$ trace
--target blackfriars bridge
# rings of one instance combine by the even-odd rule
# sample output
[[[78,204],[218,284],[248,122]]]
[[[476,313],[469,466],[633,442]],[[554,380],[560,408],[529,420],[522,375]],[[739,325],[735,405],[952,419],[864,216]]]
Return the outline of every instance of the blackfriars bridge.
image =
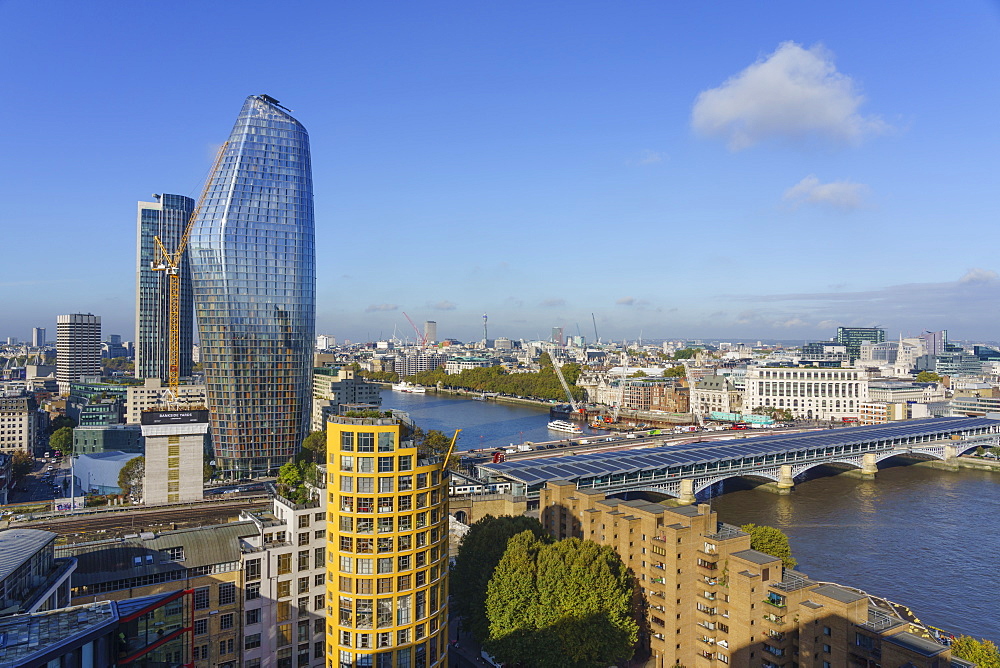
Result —
[[[817,466],[834,466],[858,469],[862,475],[875,475],[881,462],[892,457],[904,456],[947,461],[978,447],[990,448],[1000,444],[1000,420],[958,417],[921,419],[871,426],[841,428],[802,433],[740,438],[729,441],[697,444],[646,446],[638,442],[631,450],[543,457],[477,465],[479,478],[493,482],[511,482],[513,494],[535,499],[546,482],[559,480],[575,483],[578,489],[600,491],[609,494],[631,491],[655,491],[673,496],[683,503],[694,503],[695,495],[726,479],[740,477],[773,483],[779,490],[791,490],[796,478]]]

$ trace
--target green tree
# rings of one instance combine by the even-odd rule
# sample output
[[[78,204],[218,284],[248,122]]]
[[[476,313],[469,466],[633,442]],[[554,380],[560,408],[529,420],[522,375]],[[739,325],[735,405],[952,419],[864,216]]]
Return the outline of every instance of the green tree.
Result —
[[[749,534],[751,538],[751,548],[764,553],[781,559],[785,568],[794,568],[797,564],[797,560],[792,557],[788,536],[778,528],[751,523],[740,526],[741,530]]]
[[[923,382],[927,383],[932,382],[942,382],[942,377],[938,374],[934,372],[926,371],[920,371],[916,377],[916,382]]]
[[[514,536],[526,531],[531,532],[536,537],[544,540],[547,535],[539,521],[525,516],[497,516],[487,515],[472,525],[464,537],[458,551],[450,579],[453,613],[462,618],[462,628],[473,635],[481,643],[489,636],[489,622],[486,615],[486,594],[489,581],[506,548],[508,541]]]
[[[953,655],[976,664],[980,668],[1000,668],[1000,651],[995,643],[987,640],[977,640],[971,637],[962,635],[952,642],[951,649]]]
[[[664,377],[685,377],[687,372],[686,373],[686,368],[682,365],[676,365],[666,370],[663,374]]]
[[[292,491],[297,489],[303,482],[303,477],[299,465],[295,462],[291,460],[280,467],[277,479],[279,486],[283,487],[285,491]]]
[[[143,488],[145,457],[138,456],[127,461],[119,472],[118,479],[118,486],[121,488],[124,495],[142,498]]]
[[[994,446],[990,448],[989,447],[989,451],[993,456],[993,457],[999,460],[1000,460],[1000,446]]]
[[[613,548],[574,538],[547,544],[529,531],[514,536],[510,541],[488,584],[486,606],[490,635],[485,647],[501,661],[531,666],[562,668],[601,668],[632,657],[638,636],[639,625],[633,614],[634,579]]]
[[[310,462],[324,463],[326,458],[326,435],[324,431],[312,431],[302,440],[302,452]]]
[[[34,459],[27,451],[21,450],[13,451],[12,458],[12,472],[16,480],[22,478],[32,471],[34,463]]]
[[[59,415],[51,420],[49,426],[49,433],[51,434],[61,428],[66,427],[75,428],[77,425],[76,421],[72,418],[64,415]]]
[[[49,440],[50,448],[58,451],[65,455],[72,453],[73,447],[73,428],[66,426],[58,429],[51,435]]]
[[[640,369],[629,375],[631,376],[628,377],[635,378],[640,378],[645,377],[647,376],[646,372]]]
[[[673,359],[677,360],[681,360],[692,359],[700,350],[696,348],[685,348],[674,352]]]

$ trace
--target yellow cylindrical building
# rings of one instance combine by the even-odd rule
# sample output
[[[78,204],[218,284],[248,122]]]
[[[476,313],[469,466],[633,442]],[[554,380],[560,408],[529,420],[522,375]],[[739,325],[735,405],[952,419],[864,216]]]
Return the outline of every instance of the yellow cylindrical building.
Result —
[[[405,413],[365,411],[330,417],[326,424],[328,462],[327,537],[327,668],[428,668],[447,665],[448,631],[448,484],[445,457],[419,449],[413,438],[414,426]]]

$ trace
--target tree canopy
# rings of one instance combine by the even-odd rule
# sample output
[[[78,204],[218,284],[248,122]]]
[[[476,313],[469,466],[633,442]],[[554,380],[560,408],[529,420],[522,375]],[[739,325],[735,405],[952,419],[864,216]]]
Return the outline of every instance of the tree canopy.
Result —
[[[77,425],[76,421],[72,418],[64,415],[59,415],[51,420],[49,426],[49,432],[50,434],[61,428],[66,427],[75,428]]]
[[[977,640],[971,637],[963,635],[954,640],[951,646],[952,654],[960,658],[974,663],[980,668],[1000,668],[1000,649],[992,642],[988,640]]]
[[[326,433],[321,430],[311,432],[303,439],[301,451],[304,456],[310,461],[321,464],[325,462],[326,458]]]
[[[58,451],[66,455],[71,454],[73,449],[73,427],[65,426],[56,430],[50,437],[49,442],[50,448]]]
[[[917,374],[916,379],[917,382],[939,382],[943,379],[939,374],[929,371],[922,371]]]
[[[34,463],[34,459],[27,451],[21,450],[17,450],[12,453],[12,472],[16,480],[19,479],[31,472]]]
[[[442,368],[418,373],[405,379],[426,386],[433,386],[440,383],[445,387],[457,388],[480,392],[493,392],[545,400],[565,401],[566,395],[546,355],[542,354],[542,368],[539,372],[517,373],[509,373],[501,366],[466,369],[458,374],[447,374]],[[561,370],[575,399],[582,400],[585,394],[585,390],[574,385],[581,372],[579,365],[571,363],[561,365]]]
[[[613,547],[573,538],[549,544],[526,531],[511,538],[487,588],[486,609],[490,634],[485,646],[490,653],[503,662],[550,668],[603,668],[633,656],[639,628],[632,606],[635,582]]]
[[[794,568],[797,564],[797,560],[792,557],[788,536],[778,528],[750,523],[741,526],[740,529],[751,535],[751,548],[756,550],[781,559],[785,568]]]
[[[464,537],[458,551],[450,580],[453,613],[463,618],[462,626],[465,631],[470,632],[481,643],[489,636],[489,624],[486,614],[486,594],[489,581],[506,548],[508,541],[515,535],[526,531],[543,540],[547,535],[537,519],[524,516],[497,516],[487,515],[472,525]]]
[[[701,349],[695,348],[685,348],[676,351],[673,356],[673,359],[678,360],[692,359]]]
[[[118,479],[118,485],[122,490],[123,494],[130,496],[142,497],[143,489],[145,457],[139,456],[127,461],[119,472]]]
[[[666,370],[663,374],[664,377],[685,377],[687,372],[685,367],[682,365],[676,365]]]

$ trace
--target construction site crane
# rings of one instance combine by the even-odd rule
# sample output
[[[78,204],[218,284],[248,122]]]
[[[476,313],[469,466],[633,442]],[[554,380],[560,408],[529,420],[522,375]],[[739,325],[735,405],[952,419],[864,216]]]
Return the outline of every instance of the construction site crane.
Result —
[[[412,319],[403,311],[404,318],[405,317],[414,330],[417,338],[417,342],[420,347],[424,347],[426,344],[426,339]]]
[[[574,413],[579,411],[579,410],[568,384],[561,370],[561,365],[556,356],[554,348],[550,356],[554,371],[556,374],[566,394],[571,407]]]
[[[159,236],[154,236],[154,258],[151,264],[151,271],[164,271],[168,278],[169,288],[168,351],[168,388],[173,400],[179,401],[180,367],[180,267],[188,242],[193,225],[205,201],[213,176],[217,171],[228,143],[227,141],[220,148],[204,185],[201,196],[184,229],[176,248],[172,252],[166,248]]]

